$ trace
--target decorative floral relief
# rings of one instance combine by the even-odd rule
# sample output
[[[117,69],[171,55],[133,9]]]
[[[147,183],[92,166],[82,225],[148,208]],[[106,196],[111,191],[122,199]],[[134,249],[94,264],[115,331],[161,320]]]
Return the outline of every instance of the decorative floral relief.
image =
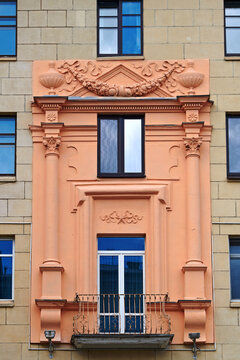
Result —
[[[57,116],[55,112],[49,112],[47,115],[47,120],[51,122],[56,121],[57,120]]]
[[[104,216],[100,216],[100,218],[102,221],[106,221],[106,223],[114,223],[121,224],[119,223],[127,224],[131,224],[131,223],[135,224],[139,221],[141,221],[143,217],[126,210],[125,212],[121,214],[116,211],[111,212],[111,213]]]
[[[196,122],[198,119],[198,115],[195,113],[190,113],[188,116],[188,121],[192,122]]]
[[[184,143],[186,151],[186,155],[200,155],[200,147],[202,143],[202,139],[197,137],[198,138],[191,137],[193,138],[186,138],[184,139]]]
[[[109,65],[95,65],[93,62],[89,61],[86,66],[81,67],[80,61],[65,61],[62,65],[58,67],[58,71],[63,74],[64,74],[67,87],[61,89],[60,91],[64,91],[73,92],[80,85],[99,96],[119,96],[123,97],[138,96],[143,96],[160,88],[164,85],[170,93],[176,91],[177,81],[176,75],[185,70],[185,66],[176,61],[172,62],[164,61],[161,66],[155,63],[155,71],[159,72],[160,76],[155,77],[155,78],[130,85],[112,84],[96,79],[91,79],[89,75],[96,76],[102,74],[102,67],[106,67]],[[144,70],[147,75],[150,70]],[[88,75],[84,75],[88,73]]]

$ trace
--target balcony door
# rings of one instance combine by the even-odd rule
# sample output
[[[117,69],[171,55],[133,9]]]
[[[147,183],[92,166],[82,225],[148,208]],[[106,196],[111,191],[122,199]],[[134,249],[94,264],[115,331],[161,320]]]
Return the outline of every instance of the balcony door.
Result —
[[[99,328],[101,333],[140,333],[144,332],[144,272],[145,239],[142,237],[98,237],[98,274],[99,272],[98,287],[100,296],[99,309]]]

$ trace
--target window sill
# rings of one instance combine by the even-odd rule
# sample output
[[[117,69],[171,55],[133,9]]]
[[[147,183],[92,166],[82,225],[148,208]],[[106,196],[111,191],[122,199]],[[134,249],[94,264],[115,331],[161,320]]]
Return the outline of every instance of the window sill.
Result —
[[[16,178],[15,174],[14,176],[6,176],[0,175],[0,183],[2,182],[6,183],[4,182],[16,182]]]
[[[240,300],[234,300],[230,301],[230,307],[233,308],[240,308]]]
[[[1,301],[0,299],[0,308],[7,307],[14,307],[14,300]]]
[[[16,61],[17,59],[17,57],[6,57],[2,56],[4,57],[0,57],[0,61]]]
[[[226,56],[225,55],[224,60],[229,61],[234,61],[232,60],[240,61],[240,55],[238,56]]]
[[[140,55],[138,56],[103,56],[95,58],[98,60],[144,60],[145,58],[144,56]],[[240,57],[239,58],[240,60]]]

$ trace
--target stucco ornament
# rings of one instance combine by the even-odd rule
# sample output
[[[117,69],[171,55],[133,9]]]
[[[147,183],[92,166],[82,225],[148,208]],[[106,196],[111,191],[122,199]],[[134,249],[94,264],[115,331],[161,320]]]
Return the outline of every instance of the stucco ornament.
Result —
[[[198,115],[195,113],[191,113],[187,116],[187,120],[190,122],[196,122],[198,119]]]
[[[60,137],[44,137],[43,140],[43,144],[46,148],[46,155],[51,154],[57,154],[58,156],[58,149],[60,145]]]
[[[49,61],[49,68],[47,72],[40,75],[39,78],[40,83],[45,87],[50,89],[49,91],[49,95],[54,95],[56,94],[55,89],[59,87],[63,84],[64,80],[64,76],[55,70],[55,62],[51,61],[50,63]]]
[[[99,96],[129,97],[133,96],[137,97],[146,95],[160,88],[165,84],[168,89],[173,88],[176,90],[177,81],[176,80],[175,75],[182,72],[185,67],[177,61],[172,62],[164,61],[161,66],[155,67],[160,74],[152,79],[147,80],[132,84],[125,84],[125,85],[117,83],[110,84],[105,81],[91,78],[92,73],[85,75],[87,70],[86,66],[82,67],[79,61],[65,61],[62,65],[58,67],[58,71],[65,75],[65,85],[63,90],[71,92],[81,86],[82,86]],[[94,69],[94,74],[96,74],[98,70]],[[101,70],[102,65],[97,67]]]
[[[185,72],[184,72],[178,76],[178,80],[181,85],[187,88],[189,88],[188,94],[190,95],[194,95],[195,93],[194,89],[200,85],[202,84],[204,78],[204,74],[197,72],[193,69],[194,63],[194,61],[193,60],[189,60],[188,63],[188,67]]]
[[[184,143],[186,152],[186,156],[195,155],[200,156],[200,147],[202,143],[202,138],[198,137],[193,137],[191,138],[184,138]]]
[[[142,220],[142,216],[137,215],[127,210],[122,214],[118,213],[120,212],[114,211],[109,214],[104,215],[106,216],[100,216],[100,218],[102,221],[106,221],[106,223],[114,223],[121,224],[119,223],[128,224],[132,224],[130,223],[136,224],[137,222]]]

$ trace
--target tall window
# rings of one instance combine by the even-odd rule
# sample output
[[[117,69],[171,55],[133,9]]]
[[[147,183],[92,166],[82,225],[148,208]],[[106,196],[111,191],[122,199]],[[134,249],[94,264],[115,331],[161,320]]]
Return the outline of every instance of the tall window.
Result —
[[[231,299],[234,300],[240,300],[240,239],[238,239],[232,238],[234,239],[230,239],[230,265],[231,285]]]
[[[99,279],[99,287],[100,301],[99,308],[100,332],[134,333],[138,332],[143,333],[143,329],[144,303],[143,299],[144,289],[144,261],[145,239],[140,237],[98,237],[98,257]]]
[[[13,299],[13,269],[14,263],[13,258],[14,248],[13,250],[14,244],[13,240],[9,239],[0,239],[0,300],[6,300]]]
[[[0,56],[16,56],[16,1],[5,0],[5,1],[0,0]]]
[[[0,175],[14,175],[15,173],[15,159],[16,139],[16,122],[15,117],[9,116],[0,116]]]
[[[225,6],[225,54],[228,56],[240,55],[240,41],[239,43],[240,35],[240,0],[225,0],[224,4]]]
[[[113,1],[104,0],[102,1],[98,1],[98,55],[103,56],[108,55],[112,56],[123,55],[141,55],[143,51],[142,48],[142,31],[143,27],[142,18],[142,0],[111,0]]]
[[[141,117],[113,116],[101,116],[98,120],[98,176],[115,177],[113,176],[122,177],[133,177],[144,176],[144,127],[144,122]]]
[[[240,179],[240,135],[239,137],[240,131],[240,114],[236,115],[232,115],[227,115],[227,127],[226,125],[227,131],[227,168],[228,178],[236,179]]]

